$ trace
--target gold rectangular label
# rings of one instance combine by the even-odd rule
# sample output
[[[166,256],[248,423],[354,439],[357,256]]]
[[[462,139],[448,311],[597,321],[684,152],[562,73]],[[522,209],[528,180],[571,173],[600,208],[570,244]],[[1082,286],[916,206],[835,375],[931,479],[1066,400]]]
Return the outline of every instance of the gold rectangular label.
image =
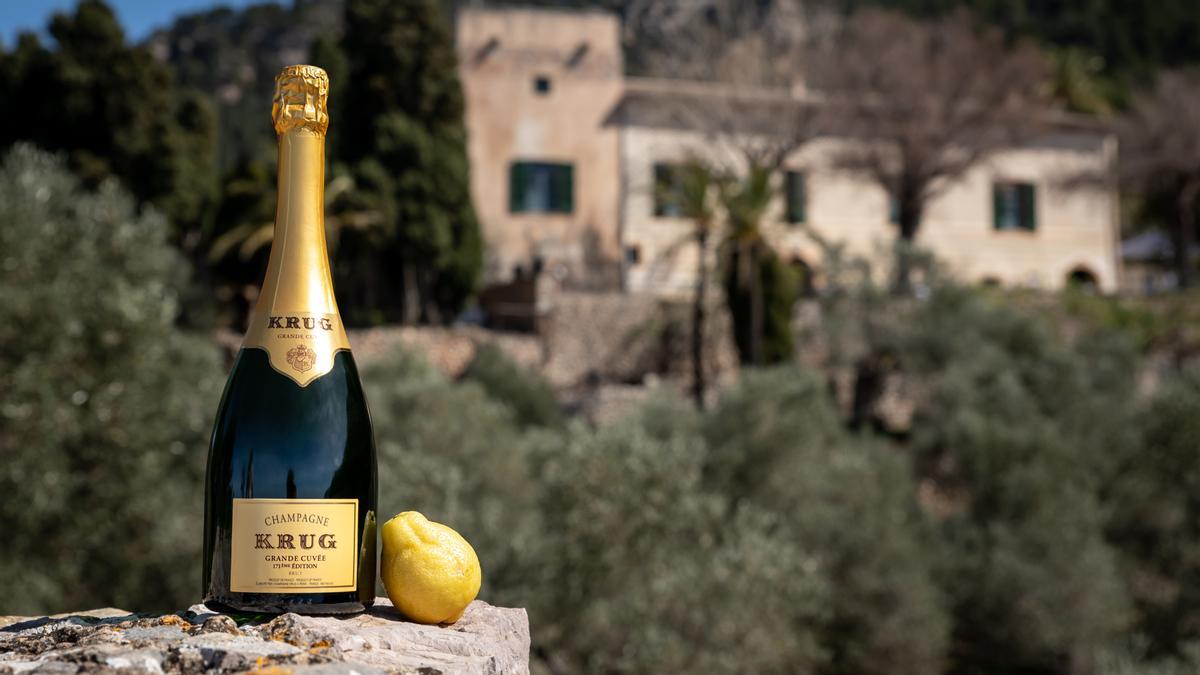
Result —
[[[268,593],[294,593],[352,591],[357,587],[357,545],[358,501],[354,499],[234,499],[232,514],[231,570],[230,589],[235,592]]]

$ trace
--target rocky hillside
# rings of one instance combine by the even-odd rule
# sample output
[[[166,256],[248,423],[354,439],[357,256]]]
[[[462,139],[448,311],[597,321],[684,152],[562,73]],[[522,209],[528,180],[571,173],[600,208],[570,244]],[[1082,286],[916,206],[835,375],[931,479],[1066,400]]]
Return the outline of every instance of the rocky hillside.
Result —
[[[343,8],[340,0],[300,0],[289,6],[272,3],[257,4],[243,9],[223,7],[180,17],[170,27],[157,31],[147,39],[147,44],[158,58],[172,67],[178,84],[211,97],[219,111],[219,157],[222,167],[227,169],[242,159],[273,151],[273,136],[268,117],[264,112],[264,99],[273,89],[274,77],[282,66],[307,61],[313,40],[321,36],[340,37]]]

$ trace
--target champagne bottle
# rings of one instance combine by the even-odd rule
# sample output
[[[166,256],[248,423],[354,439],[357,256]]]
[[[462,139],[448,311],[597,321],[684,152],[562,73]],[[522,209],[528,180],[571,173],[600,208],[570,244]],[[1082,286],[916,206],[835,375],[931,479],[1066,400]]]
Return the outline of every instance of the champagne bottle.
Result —
[[[272,117],[278,137],[278,194],[274,236],[265,278],[243,343],[226,384],[212,436],[207,472],[203,577],[205,605],[224,612],[339,614],[360,612],[373,603],[376,577],[376,455],[368,410],[334,296],[324,230],[323,197],[328,78],[320,68],[301,65],[284,68],[277,78]]]

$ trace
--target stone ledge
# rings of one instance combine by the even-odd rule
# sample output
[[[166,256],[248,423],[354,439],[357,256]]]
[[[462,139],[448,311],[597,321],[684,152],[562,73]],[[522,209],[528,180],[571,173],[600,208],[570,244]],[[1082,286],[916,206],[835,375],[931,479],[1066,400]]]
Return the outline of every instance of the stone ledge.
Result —
[[[374,607],[366,613],[348,618],[320,617],[285,614],[266,622],[237,625],[231,617],[213,613],[200,604],[177,614],[149,617],[111,608],[46,617],[0,617],[0,673],[98,673],[115,671],[188,674],[214,671],[231,672],[256,671],[302,675],[400,673],[426,675],[500,675],[529,673],[529,623],[524,609],[497,608],[480,601],[473,602],[459,621],[450,626],[428,626],[404,621],[386,598],[378,598]]]

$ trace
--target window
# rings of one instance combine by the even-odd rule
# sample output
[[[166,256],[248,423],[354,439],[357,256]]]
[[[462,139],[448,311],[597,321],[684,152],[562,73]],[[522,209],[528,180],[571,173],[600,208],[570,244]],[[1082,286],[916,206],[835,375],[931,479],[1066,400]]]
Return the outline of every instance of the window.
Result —
[[[641,261],[641,257],[640,246],[635,245],[625,246],[625,262],[630,265],[638,265]]]
[[[573,166],[569,164],[538,162],[518,162],[513,163],[510,168],[510,212],[515,213],[561,213],[568,214],[573,211]]]
[[[995,230],[1021,230],[1032,231],[1036,229],[1036,202],[1034,185],[1027,183],[1001,182],[995,184],[993,189],[994,225]]]
[[[888,193],[888,222],[891,224],[899,224],[900,220],[900,213],[899,202],[890,190]]]
[[[654,216],[659,217],[684,217],[684,183],[683,167],[677,165],[663,164],[654,164]]]
[[[545,95],[549,94],[552,88],[552,83],[550,78],[546,76],[538,76],[534,78],[533,85],[535,93],[541,95]]]
[[[804,223],[806,218],[806,202],[807,198],[806,183],[806,176],[803,172],[793,171],[786,171],[785,178],[786,222],[794,224]]]

